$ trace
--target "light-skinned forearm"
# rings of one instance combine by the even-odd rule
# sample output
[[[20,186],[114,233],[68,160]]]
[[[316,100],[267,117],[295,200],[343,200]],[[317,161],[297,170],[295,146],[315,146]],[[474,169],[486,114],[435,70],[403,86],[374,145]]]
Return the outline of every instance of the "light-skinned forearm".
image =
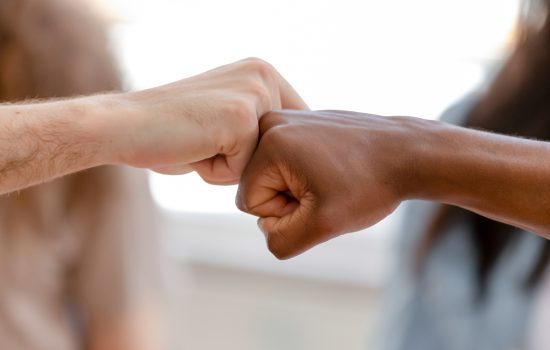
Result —
[[[104,124],[111,118],[122,113],[120,109],[113,108],[118,104],[111,103],[112,96],[94,96],[85,98],[41,103],[17,104],[5,104],[0,106],[0,194],[17,190],[61,176],[88,168],[114,162],[113,153],[107,149],[112,142],[109,133],[105,132]]]
[[[423,123],[423,131],[416,135],[416,146],[412,146],[413,153],[408,164],[409,169],[404,169],[404,174],[411,174],[406,182],[405,198],[420,198],[460,206],[496,220],[529,230],[550,238],[550,143],[500,135],[438,123]]]
[[[258,119],[269,110],[282,108],[299,109],[307,108],[306,104],[280,74],[267,62],[254,58],[249,58],[186,79],[143,91],[102,95],[44,103],[0,105],[0,195],[84,169],[105,164],[121,164],[150,169],[169,174],[179,174],[194,170],[208,182],[218,184],[237,183],[241,174],[256,146],[258,137]]]

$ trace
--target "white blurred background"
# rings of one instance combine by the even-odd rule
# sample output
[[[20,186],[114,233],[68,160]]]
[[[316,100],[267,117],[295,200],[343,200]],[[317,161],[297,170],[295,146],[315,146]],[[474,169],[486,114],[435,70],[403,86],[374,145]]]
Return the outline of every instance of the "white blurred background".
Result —
[[[218,0],[93,0],[113,19],[112,36],[129,88],[147,88],[199,73],[214,67],[250,56],[260,57],[272,63],[302,95],[312,109],[346,109],[386,115],[410,115],[435,119],[451,103],[483,82],[488,69],[505,55],[512,39],[518,8],[518,0],[361,0],[304,0],[300,1]],[[151,174],[151,189],[165,219],[166,249],[183,277],[171,305],[172,339],[175,349],[317,349],[367,349],[375,318],[379,291],[389,273],[395,254],[392,243],[398,233],[400,212],[374,227],[363,232],[341,237],[289,261],[279,262],[269,254],[253,218],[238,212],[233,204],[236,187],[215,187],[203,184],[195,174],[173,177]]]

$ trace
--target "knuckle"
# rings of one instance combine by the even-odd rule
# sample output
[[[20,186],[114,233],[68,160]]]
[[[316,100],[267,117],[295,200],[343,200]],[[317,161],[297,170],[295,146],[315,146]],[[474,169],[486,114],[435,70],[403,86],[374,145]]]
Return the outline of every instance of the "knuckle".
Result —
[[[286,135],[295,127],[292,124],[291,120],[287,117],[285,113],[277,111],[272,111],[265,114],[260,118],[259,123],[259,127],[261,134],[264,134],[271,130],[277,130],[276,133],[283,133],[283,128]]]
[[[286,260],[293,257],[303,249],[300,249],[303,243],[300,239],[304,232],[296,232],[292,230],[285,224],[281,225],[281,221],[277,221],[277,223],[269,225],[267,231],[265,226],[263,226],[263,230],[266,236],[266,241],[268,249],[278,260]]]
[[[212,185],[219,186],[217,185],[222,185],[223,183],[219,181],[217,181],[213,179],[203,178],[203,179],[207,184]]]
[[[250,92],[255,98],[264,111],[269,111],[273,109],[273,102],[270,94],[266,85],[257,81],[251,82],[249,88]]]
[[[261,116],[261,117],[259,121],[259,127],[261,131],[266,132],[274,125],[276,125],[275,123],[277,119],[275,118],[276,113],[274,112],[269,112]]]
[[[290,247],[287,241],[286,237],[278,232],[270,232],[267,237],[267,245],[270,252],[279,260],[284,260],[288,259],[292,256]]]
[[[259,58],[251,57],[244,60],[245,67],[251,71],[259,75],[264,81],[269,80],[273,78],[275,72],[275,68],[271,64],[266,61]]]
[[[332,236],[335,232],[335,228],[332,220],[328,218],[319,218],[317,224],[317,230],[318,234],[322,237],[328,237]]]
[[[244,58],[243,62],[250,67],[253,68],[260,70],[267,69],[273,69],[270,63],[260,58],[256,57],[249,57],[245,59]]]
[[[200,174],[199,172],[199,175],[202,179],[205,182],[210,185],[223,185],[224,183],[223,181],[215,178],[210,175],[206,174]]]
[[[248,208],[243,199],[237,193],[237,196],[235,198],[235,204],[237,208],[241,211],[246,213],[248,212],[247,209]]]
[[[224,104],[223,109],[224,114],[229,117],[234,118],[244,118],[242,119],[250,118],[252,114],[255,116],[256,114],[254,109],[249,102],[243,99],[235,99]]]
[[[258,125],[258,118],[255,106],[243,99],[236,99],[225,104],[223,108],[224,119],[226,119],[226,131],[236,131],[240,134],[246,135],[247,137],[253,133],[257,133]]]
[[[290,259],[293,255],[286,252],[277,252],[271,251],[271,252],[278,260],[282,260],[281,261]]]
[[[251,205],[249,197],[247,196],[246,185],[246,184],[241,183],[239,186],[236,197],[235,198],[235,203],[238,209],[246,213],[251,213],[250,209]]]

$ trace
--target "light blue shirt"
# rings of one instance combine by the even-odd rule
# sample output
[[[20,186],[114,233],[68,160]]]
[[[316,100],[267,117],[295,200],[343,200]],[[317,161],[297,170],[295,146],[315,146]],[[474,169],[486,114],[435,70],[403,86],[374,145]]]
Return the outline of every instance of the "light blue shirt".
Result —
[[[540,237],[518,230],[519,237],[510,244],[499,258],[489,277],[485,301],[477,302],[478,285],[476,279],[476,252],[468,233],[469,229],[459,217],[449,227],[449,231],[436,244],[425,260],[422,276],[417,276],[414,272],[417,247],[427,229],[437,204],[423,201],[406,202],[407,212],[397,249],[399,256],[396,270],[387,288],[382,314],[381,330],[377,332],[375,349],[382,350],[501,350],[526,349],[528,323],[532,313],[533,294],[524,288],[526,279],[536,263],[544,242]],[[476,100],[473,95],[448,111],[444,119],[454,121],[463,117]]]

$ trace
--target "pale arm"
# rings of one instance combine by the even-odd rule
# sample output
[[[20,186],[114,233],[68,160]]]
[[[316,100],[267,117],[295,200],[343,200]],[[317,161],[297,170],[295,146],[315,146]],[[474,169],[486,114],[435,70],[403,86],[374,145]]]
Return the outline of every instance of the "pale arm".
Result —
[[[116,113],[114,109],[108,109],[107,97],[92,97],[79,99],[45,103],[37,103],[22,105],[0,105],[0,193],[6,193],[56,178],[60,176],[110,162],[106,149],[109,142],[100,131],[100,119],[107,117],[111,114]]]
[[[208,182],[219,184],[237,183],[244,168],[256,146],[258,138],[258,119],[269,110],[284,108],[302,109],[308,107],[283,77],[269,64],[261,60],[252,58],[217,68],[196,76],[145,91],[102,95],[44,103],[0,105],[0,194],[20,189],[64,175],[99,165],[120,164],[153,169],[164,173],[177,174],[195,170]]]

